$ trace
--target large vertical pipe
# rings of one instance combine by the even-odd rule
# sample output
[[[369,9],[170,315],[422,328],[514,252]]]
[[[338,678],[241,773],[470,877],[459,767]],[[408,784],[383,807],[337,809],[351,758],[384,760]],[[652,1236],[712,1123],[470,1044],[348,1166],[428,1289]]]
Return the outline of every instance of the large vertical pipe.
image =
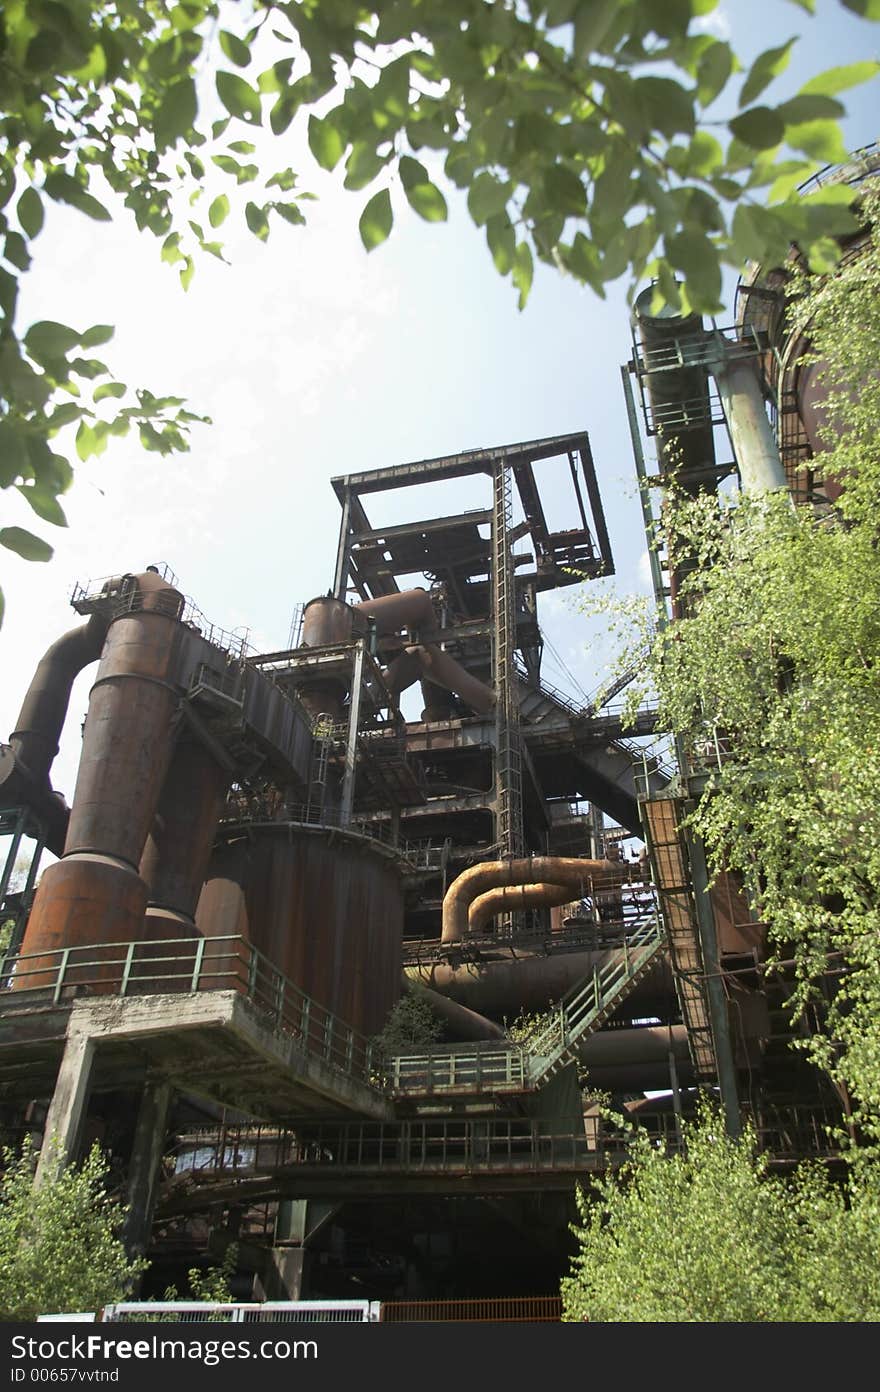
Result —
[[[355,645],[354,666],[350,698],[349,717],[346,746],[345,766],[340,811],[340,819],[343,826],[350,824],[353,809],[357,759],[357,745],[363,685],[365,642],[360,638]]]
[[[145,937],[152,938],[196,936],[194,915],[210,859],[216,829],[223,807],[230,775],[194,737],[186,736],[178,740],[140,863],[140,874],[149,889],[145,923]]]
[[[743,492],[757,494],[788,488],[787,482],[775,437],[767,414],[754,360],[738,358],[723,344],[719,343],[717,356],[711,364],[728,427],[734,454],[739,470]]]
[[[166,585],[160,593],[145,592],[143,610],[124,614],[110,624],[103,656],[91,694],[77,782],[62,859],[43,873],[23,941],[23,953],[53,952],[64,947],[141,939],[148,891],[137,871],[170,759],[174,717],[181,695],[171,680],[177,642],[188,635],[171,615],[179,612],[180,596]],[[26,984],[36,986],[40,981],[32,976]]]
[[[46,785],[67,712],[73,682],[82,669],[100,657],[107,631],[107,620],[94,613],[86,623],[68,632],[51,645],[39,663],[24,700],[9,742],[17,758],[23,764],[36,785]]]

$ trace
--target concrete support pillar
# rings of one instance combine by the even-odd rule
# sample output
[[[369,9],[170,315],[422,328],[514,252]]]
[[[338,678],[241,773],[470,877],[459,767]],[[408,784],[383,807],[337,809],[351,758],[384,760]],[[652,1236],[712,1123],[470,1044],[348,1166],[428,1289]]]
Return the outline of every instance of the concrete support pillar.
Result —
[[[61,1169],[75,1158],[88,1098],[95,1046],[93,1037],[78,1031],[68,1035],[52,1099],[46,1119],[43,1142],[34,1180],[34,1189],[53,1179]]]
[[[129,1163],[126,1200],[129,1208],[122,1228],[122,1236],[129,1257],[142,1256],[148,1246],[157,1195],[172,1089],[170,1083],[163,1079],[148,1080],[144,1086]]]
[[[308,1248],[310,1242],[337,1212],[338,1205],[302,1200],[286,1199],[279,1202],[276,1220],[275,1243],[270,1254],[270,1266],[266,1276],[270,1288],[270,1299],[303,1300],[307,1282],[310,1254]]]

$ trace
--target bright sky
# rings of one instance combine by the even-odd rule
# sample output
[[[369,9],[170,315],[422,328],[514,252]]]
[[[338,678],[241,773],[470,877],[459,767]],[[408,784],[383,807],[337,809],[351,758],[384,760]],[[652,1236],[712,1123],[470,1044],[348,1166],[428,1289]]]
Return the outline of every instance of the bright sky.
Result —
[[[53,208],[23,292],[19,325],[50,317],[82,329],[94,323],[116,323],[116,339],[100,352],[127,382],[185,396],[215,424],[195,429],[191,454],[164,460],[142,452],[134,439],[111,445],[105,458],[81,466],[66,502],[69,530],[34,527],[55,543],[56,557],[45,566],[2,553],[7,615],[0,637],[0,738],[8,737],[38,657],[55,638],[79,621],[67,603],[72,583],[167,560],[204,614],[226,629],[245,627],[260,650],[285,646],[294,605],[326,590],[331,582],[340,510],[328,482],[333,475],[583,429],[590,431],[620,582],[626,591],[645,586],[644,546],[618,368],[631,351],[623,281],[611,288],[607,302],[540,267],[528,308],[520,315],[510,283],[500,279],[462,204],[451,201],[449,224],[430,226],[403,210],[389,242],[367,257],[357,235],[357,217],[368,195],[343,192],[338,178],[315,173],[292,138],[273,142],[273,168],[289,160],[320,195],[304,230],[274,222],[268,245],[224,227],[231,268],[205,257],[186,295],[151,237],[138,235],[127,216],[105,226]],[[777,93],[780,101],[819,69],[880,54],[880,26],[861,21],[833,0],[819,0],[814,20],[786,0],[730,0],[713,16],[745,60],[799,32],[803,37]],[[555,646],[587,691],[599,684],[608,655],[598,638],[587,651],[588,628],[563,595],[543,597],[541,615]],[[77,683],[53,784],[71,797],[92,668]],[[849,94],[845,136],[852,149],[878,136],[878,81]],[[424,489],[419,516],[486,504],[472,486]],[[4,524],[32,525],[27,505],[4,495]],[[375,501],[370,512],[378,525],[396,519]],[[550,659],[545,674],[556,686],[567,683]],[[566,524],[550,493],[550,525]]]

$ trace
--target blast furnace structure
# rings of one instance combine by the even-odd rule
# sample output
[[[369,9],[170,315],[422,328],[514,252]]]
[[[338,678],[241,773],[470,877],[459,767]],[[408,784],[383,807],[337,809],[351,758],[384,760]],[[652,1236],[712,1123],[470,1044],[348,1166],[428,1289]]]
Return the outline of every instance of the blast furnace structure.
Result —
[[[731,878],[709,885],[701,847],[680,827],[703,773],[692,752],[675,759],[649,707],[624,731],[613,688],[591,702],[573,701],[543,679],[540,596],[614,569],[589,437],[579,432],[334,478],[342,519],[329,589],[304,605],[287,649],[258,655],[206,621],[163,566],[76,587],[71,603],[83,622],[51,646],[36,671],[0,763],[0,824],[8,849],[0,891],[6,939],[0,1000],[0,1110],[8,1138],[46,1139],[36,1180],[98,1139],[130,1206],[126,1243],[150,1256],[153,1289],[236,1243],[239,1295],[410,1298],[553,1294],[568,1263],[574,1182],[621,1162],[626,1141],[598,1112],[602,1093],[671,1145],[699,1084],[719,1090],[731,1132],[748,1109],[771,1153],[783,1160],[821,1151],[841,1101],[789,1050],[784,981],[768,984],[763,930]],[[633,359],[623,370],[624,395],[647,526],[671,456],[681,485],[697,493],[736,473],[743,488],[789,487],[764,399],[777,383],[785,448],[795,411],[809,447],[809,410],[787,391],[791,364],[775,350],[772,276],[756,273],[744,290],[745,310],[729,332],[651,312],[650,294],[637,302]],[[97,662],[72,806],[51,788],[50,774],[76,674]],[[436,1041],[376,1040],[402,999],[443,1025]],[[423,516],[384,527],[369,519],[376,496],[404,489],[426,500]],[[468,479],[483,492],[480,508],[438,517],[430,486]],[[570,526],[551,531],[537,477],[553,466],[568,488]],[[676,609],[678,577],[651,553],[657,602]],[[669,452],[646,464],[645,442],[662,431]],[[11,880],[25,846],[32,857],[24,885]],[[38,874],[44,848],[58,858]]]

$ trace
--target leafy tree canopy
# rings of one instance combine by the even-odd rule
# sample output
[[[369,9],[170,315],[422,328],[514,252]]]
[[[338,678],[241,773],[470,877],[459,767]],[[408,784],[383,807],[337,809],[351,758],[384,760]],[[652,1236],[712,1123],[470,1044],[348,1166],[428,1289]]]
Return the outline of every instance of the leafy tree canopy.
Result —
[[[632,1135],[629,1163],[619,1177],[607,1176],[591,1195],[579,1194],[579,1251],[561,1288],[565,1321],[639,1322],[864,1322],[880,1318],[880,1173],[875,1162],[858,1167],[843,1185],[835,1186],[820,1167],[801,1167],[791,1182],[767,1174],[765,1160],[757,1153],[752,1132],[735,1142],[725,1135],[722,1117],[705,1107],[696,1121],[685,1125],[686,1152],[669,1157],[642,1132]]]
[[[44,522],[65,525],[59,498],[72,481],[70,463],[56,447],[58,433],[74,425],[79,459],[103,452],[110,438],[136,428],[146,449],[183,450],[195,417],[179,398],[129,389],[95,353],[113,336],[109,325],[74,328],[49,320],[23,327],[15,321],[18,283],[33,261],[48,204],[61,203],[103,222],[118,201],[161,242],[161,255],[189,284],[197,251],[223,257],[220,229],[236,204],[252,234],[265,241],[275,223],[303,224],[308,193],[287,163],[269,171],[259,162],[253,133],[260,127],[281,138],[296,122],[306,129],[311,154],[322,169],[344,168],[344,186],[362,197],[358,226],[368,251],[383,243],[393,228],[392,191],[428,222],[447,218],[446,186],[461,189],[500,274],[510,277],[523,305],[539,258],[597,291],[620,276],[657,278],[659,296],[709,312],[719,309],[722,264],[772,257],[796,239],[815,268],[827,267],[837,255],[832,236],[852,226],[848,190],[832,184],[800,199],[795,187],[820,164],[842,158],[840,93],[879,71],[872,59],[819,74],[784,102],[772,104],[766,90],[788,62],[794,40],[760,55],[745,73],[729,45],[699,26],[718,0],[379,0],[301,0],[297,3],[142,0],[9,0],[0,18],[0,235],[4,236],[0,273],[0,486],[18,488]],[[0,543],[33,561],[49,559],[51,547],[24,527],[4,527]],[[880,0],[840,0],[844,7],[870,20],[880,19]],[[815,0],[788,0],[810,14]]]

